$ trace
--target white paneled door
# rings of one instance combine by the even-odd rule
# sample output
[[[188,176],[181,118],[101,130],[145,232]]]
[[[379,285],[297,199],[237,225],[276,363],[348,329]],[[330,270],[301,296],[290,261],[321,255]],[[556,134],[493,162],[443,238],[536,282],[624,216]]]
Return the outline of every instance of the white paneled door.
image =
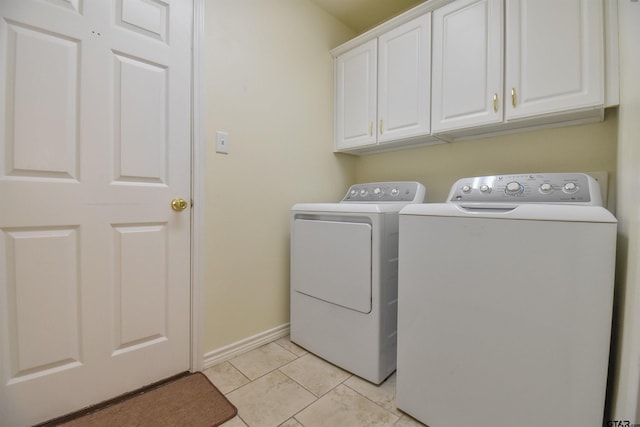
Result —
[[[182,211],[172,209],[172,198],[190,199],[190,147],[192,0],[1,0],[0,5],[0,391],[0,425],[19,426],[44,421],[189,369],[190,355],[190,204]]]

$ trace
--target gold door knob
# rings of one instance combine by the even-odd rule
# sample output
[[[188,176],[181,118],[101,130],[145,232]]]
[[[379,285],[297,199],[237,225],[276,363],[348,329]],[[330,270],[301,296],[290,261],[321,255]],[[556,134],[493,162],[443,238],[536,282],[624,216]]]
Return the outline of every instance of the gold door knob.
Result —
[[[187,201],[181,198],[176,198],[171,201],[171,206],[174,211],[182,211],[186,209],[188,205]]]

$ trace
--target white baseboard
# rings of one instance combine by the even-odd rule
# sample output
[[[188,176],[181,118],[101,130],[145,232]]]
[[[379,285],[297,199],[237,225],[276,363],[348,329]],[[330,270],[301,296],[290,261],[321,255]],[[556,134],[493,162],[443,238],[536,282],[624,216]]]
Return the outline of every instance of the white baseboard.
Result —
[[[203,369],[206,369],[217,364],[230,359],[241,354],[288,335],[290,331],[290,324],[287,323],[271,329],[220,348],[204,354]]]

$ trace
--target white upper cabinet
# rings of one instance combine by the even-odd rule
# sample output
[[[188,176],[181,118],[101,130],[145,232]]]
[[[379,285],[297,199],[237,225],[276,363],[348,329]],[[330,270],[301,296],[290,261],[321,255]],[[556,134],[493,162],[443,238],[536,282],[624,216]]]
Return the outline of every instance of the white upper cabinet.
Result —
[[[432,118],[432,132],[439,132],[487,124],[503,122],[503,0],[459,0],[433,11],[433,23]]]
[[[378,70],[378,141],[381,143],[430,133],[430,54],[431,28],[430,13],[411,21],[379,37],[378,42],[379,51]]]
[[[433,11],[433,52],[432,131],[445,138],[478,134],[554,123],[602,118],[605,100],[603,0],[504,0],[457,0]]]
[[[530,128],[573,124],[604,119],[604,108],[617,105],[617,0],[429,0],[332,50],[335,67],[335,116],[334,151],[358,154],[396,149],[407,146],[430,144]]]
[[[604,105],[604,54],[603,5],[601,0],[506,0],[506,68],[505,93],[509,99],[505,111],[507,120]]]
[[[377,111],[377,40],[374,39],[336,58],[335,63],[335,136],[336,148],[347,149],[375,145],[377,141],[376,131]]]
[[[336,56],[335,63],[335,151],[358,153],[397,148],[403,146],[438,141],[430,135],[430,75],[431,13],[425,13],[388,30],[371,40]]]

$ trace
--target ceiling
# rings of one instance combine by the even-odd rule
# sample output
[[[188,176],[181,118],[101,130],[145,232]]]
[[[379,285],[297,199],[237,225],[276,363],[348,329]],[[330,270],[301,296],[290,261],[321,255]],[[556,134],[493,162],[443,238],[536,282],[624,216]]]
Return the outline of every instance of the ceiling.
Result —
[[[405,11],[425,1],[426,0],[310,0],[320,7],[357,32],[361,33],[383,22],[388,19]]]

